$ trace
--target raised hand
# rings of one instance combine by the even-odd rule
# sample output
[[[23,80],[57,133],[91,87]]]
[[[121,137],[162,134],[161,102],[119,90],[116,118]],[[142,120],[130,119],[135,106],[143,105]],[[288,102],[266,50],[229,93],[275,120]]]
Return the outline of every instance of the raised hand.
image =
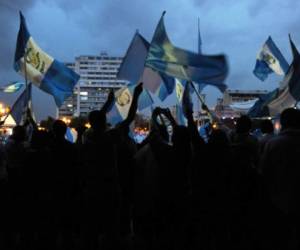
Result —
[[[111,89],[108,95],[107,100],[107,101],[111,103],[114,99],[115,98],[113,89],[111,87]]]
[[[134,90],[134,94],[139,96],[142,92],[143,90],[143,83],[142,82],[140,83],[136,86]]]

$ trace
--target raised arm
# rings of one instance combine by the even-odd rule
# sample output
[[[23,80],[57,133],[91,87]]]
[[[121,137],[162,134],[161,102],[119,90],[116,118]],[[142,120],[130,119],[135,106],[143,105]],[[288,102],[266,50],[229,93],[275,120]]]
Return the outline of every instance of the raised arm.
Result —
[[[27,110],[27,114],[26,119],[24,125],[25,126],[29,125],[30,124],[32,125],[34,130],[38,130],[38,127],[35,121],[32,116],[32,113],[29,107]]]
[[[106,101],[102,107],[100,111],[106,114],[109,110],[109,108],[113,105],[114,99],[114,93],[112,88],[109,93]]]
[[[196,125],[194,120],[193,117],[193,111],[192,109],[187,106],[189,105],[184,105],[183,107],[185,116],[186,116],[188,123],[188,128],[191,138],[192,143],[195,148],[199,148],[199,147],[203,146],[204,142],[204,141],[200,135],[198,131],[197,125]]]

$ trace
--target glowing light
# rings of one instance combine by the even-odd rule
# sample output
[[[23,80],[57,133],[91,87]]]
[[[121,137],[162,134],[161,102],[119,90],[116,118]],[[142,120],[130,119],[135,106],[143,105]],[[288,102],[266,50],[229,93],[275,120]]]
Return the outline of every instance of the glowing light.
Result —
[[[274,127],[276,131],[279,131],[281,128],[280,122],[275,122]]]

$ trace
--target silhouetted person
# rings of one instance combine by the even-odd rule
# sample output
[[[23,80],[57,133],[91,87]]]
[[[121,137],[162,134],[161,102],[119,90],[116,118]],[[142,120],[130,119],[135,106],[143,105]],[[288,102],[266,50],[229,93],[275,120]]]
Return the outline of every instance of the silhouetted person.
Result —
[[[228,137],[224,130],[218,129],[213,129],[208,139],[207,147],[203,159],[202,171],[203,177],[198,181],[202,183],[202,210],[204,214],[202,223],[201,224],[203,235],[207,235],[207,244],[216,249],[230,248],[229,235],[230,221],[232,210],[231,187],[233,156]]]
[[[262,120],[260,126],[262,134],[262,136],[259,141],[259,154],[261,155],[263,152],[265,145],[270,139],[274,137],[274,127],[272,121],[268,119],[264,120]]]
[[[88,116],[91,127],[83,133],[83,145],[81,175],[83,186],[82,196],[83,200],[82,224],[84,227],[84,248],[89,249],[94,249],[98,247],[98,240],[100,236],[104,239],[105,244],[112,244],[119,230],[118,226],[119,206],[119,201],[120,191],[118,183],[118,174],[116,162],[117,158],[116,153],[116,149],[112,140],[107,132],[106,121],[106,113],[113,100],[113,92],[111,92],[106,103],[101,110],[94,110]]]
[[[56,227],[59,233],[59,237],[63,236],[63,244],[67,247],[71,248],[71,242],[70,242],[74,227],[74,219],[76,210],[74,207],[74,192],[78,183],[78,161],[77,157],[78,155],[75,146],[65,138],[67,126],[62,120],[56,120],[52,126],[53,142],[51,146],[52,162],[52,183],[54,201],[53,206],[53,210],[55,213],[55,217]]]
[[[166,237],[168,237],[168,244],[171,249],[185,249],[186,245],[189,209],[189,197],[191,190],[190,180],[191,164],[192,151],[190,134],[188,128],[184,126],[178,126],[168,109],[162,109],[162,113],[171,123],[173,132],[171,138],[172,145],[169,163],[165,168],[166,169],[164,181],[165,184],[166,194],[164,198],[166,202],[165,212],[166,230],[167,230]]]
[[[25,164],[28,154],[29,148],[29,144],[26,140],[27,138],[26,131],[24,126],[17,126],[13,128],[13,133],[8,140],[7,144],[5,146],[6,161],[6,165],[8,176],[9,205],[9,228],[10,234],[13,239],[13,244],[21,244],[20,239],[24,232],[26,226],[24,220],[26,212],[26,208],[22,205],[26,200],[26,193],[23,187],[26,182],[24,179]]]
[[[23,206],[27,208],[25,219],[27,227],[25,233],[25,248],[42,249],[55,249],[56,235],[55,231],[57,230],[54,222],[56,218],[53,212],[53,206],[55,199],[53,195],[53,166],[51,150],[50,151],[51,143],[51,138],[48,132],[44,131],[34,130],[31,137],[30,148],[27,160],[24,164],[25,171],[23,177],[26,182],[23,187],[26,194],[26,202]]]
[[[166,178],[167,170],[171,157],[171,147],[168,143],[169,139],[169,135],[165,126],[157,123],[157,118],[160,112],[157,107],[152,114],[152,121],[151,130],[149,136],[144,140],[142,148],[138,151],[135,157],[136,164],[135,179],[135,192],[134,215],[134,226],[137,239],[142,242],[142,246],[137,247],[149,249],[162,244],[161,240],[165,238],[166,228],[165,220],[166,216],[167,187],[169,179]]]
[[[77,135],[76,144],[80,146],[83,144],[82,137],[84,133],[87,129],[87,127],[85,126],[80,126],[76,127],[76,129]]]
[[[137,147],[135,141],[130,135],[130,125],[133,121],[135,117],[137,111],[138,105],[138,99],[143,90],[143,84],[139,83],[135,88],[133,94],[132,100],[127,116],[123,121],[119,123],[113,128],[107,131],[114,145],[116,152],[117,162],[118,180],[121,193],[120,196],[120,234],[122,243],[127,245],[131,243],[131,238],[133,234],[132,227],[133,199],[134,177],[134,156],[137,151]]]
[[[278,136],[271,139],[265,146],[264,153],[261,160],[261,167],[267,192],[274,209],[269,211],[273,216],[270,220],[272,229],[274,228],[272,239],[276,239],[276,246],[272,249],[299,249],[300,245],[300,191],[300,169],[298,164],[300,152],[300,111],[292,108],[288,108],[282,112],[280,116],[281,130]]]
[[[256,248],[253,241],[257,238],[258,220],[260,193],[260,180],[258,174],[258,161],[259,143],[255,136],[251,135],[252,121],[248,116],[244,115],[237,119],[235,130],[230,136],[231,142],[231,147],[233,151],[233,159],[231,181],[231,193],[234,211],[233,210],[232,233],[233,242],[237,248],[243,248],[247,246],[250,248]]]

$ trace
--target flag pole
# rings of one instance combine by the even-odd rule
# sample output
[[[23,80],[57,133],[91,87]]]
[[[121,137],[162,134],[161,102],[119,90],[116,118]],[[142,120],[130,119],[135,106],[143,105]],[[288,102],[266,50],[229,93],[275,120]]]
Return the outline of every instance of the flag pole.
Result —
[[[28,53],[28,49],[26,49],[26,45],[24,41],[25,54],[24,60],[24,64],[25,86],[26,95],[29,94],[29,96],[26,106],[26,112],[24,124],[29,117],[28,116],[28,111],[31,112],[30,107],[31,97],[31,93],[27,93],[27,91],[29,91],[28,87],[28,83],[27,66],[27,61]]]
[[[10,114],[10,110],[6,115],[4,119],[1,121],[0,122],[0,126],[4,125],[5,122]]]
[[[77,90],[77,109],[76,114],[77,112],[76,116],[79,117],[80,117],[80,100],[81,102],[80,97],[80,90],[81,92],[80,87],[80,81],[78,81]]]
[[[200,19],[198,16],[198,54],[201,54],[202,52],[201,45],[202,47],[202,42],[200,32]]]
[[[206,110],[211,121],[212,122],[214,121],[212,113],[209,109],[205,103],[205,101],[204,101],[202,96],[200,95],[193,82],[191,81],[189,81],[189,82],[194,90],[198,98],[202,105],[206,107],[207,108]]]

